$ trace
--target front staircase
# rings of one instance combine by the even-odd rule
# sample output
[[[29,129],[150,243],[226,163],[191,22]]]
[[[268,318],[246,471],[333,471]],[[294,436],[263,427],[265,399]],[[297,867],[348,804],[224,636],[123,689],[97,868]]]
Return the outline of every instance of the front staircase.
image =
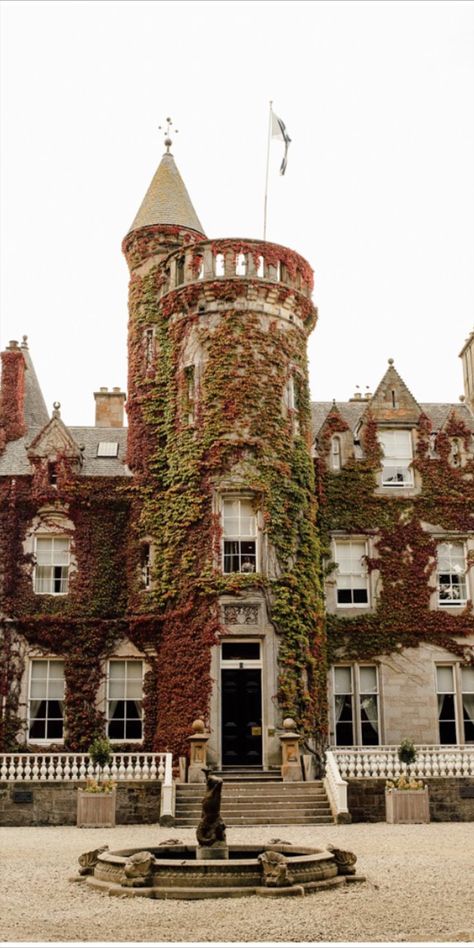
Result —
[[[214,775],[222,777],[224,781],[222,796],[221,814],[226,826],[332,824],[334,820],[326,793],[321,780],[294,782],[283,782],[278,771],[246,770],[247,771],[227,770],[223,772],[214,771]],[[177,783],[176,791],[175,825],[179,827],[196,826],[201,818],[201,805],[205,790],[205,784]]]

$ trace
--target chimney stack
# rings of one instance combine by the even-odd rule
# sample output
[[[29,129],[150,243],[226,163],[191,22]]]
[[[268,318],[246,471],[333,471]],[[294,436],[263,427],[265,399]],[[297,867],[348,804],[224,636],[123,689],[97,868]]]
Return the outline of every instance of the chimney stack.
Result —
[[[26,431],[24,408],[25,396],[25,373],[26,363],[21,349],[16,340],[12,340],[1,355],[2,372],[0,394],[0,425],[3,429],[5,442],[16,440],[24,435]]]
[[[115,387],[110,391],[105,387],[101,387],[99,391],[94,393],[95,403],[96,407],[95,422],[96,427],[105,428],[119,428],[123,427],[124,417],[124,406],[126,397],[125,393],[121,391],[120,387]]]
[[[474,411],[474,331],[472,331],[466,341],[460,354],[463,366],[464,388],[465,399],[470,408]]]

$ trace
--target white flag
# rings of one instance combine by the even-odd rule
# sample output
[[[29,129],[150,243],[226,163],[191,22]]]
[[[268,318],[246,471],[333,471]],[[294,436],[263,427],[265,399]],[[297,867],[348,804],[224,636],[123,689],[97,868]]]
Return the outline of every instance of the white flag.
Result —
[[[285,142],[285,150],[283,159],[280,168],[280,174],[284,175],[287,165],[287,159],[288,147],[291,140],[289,136],[284,123],[273,111],[272,114],[272,138],[278,138]]]

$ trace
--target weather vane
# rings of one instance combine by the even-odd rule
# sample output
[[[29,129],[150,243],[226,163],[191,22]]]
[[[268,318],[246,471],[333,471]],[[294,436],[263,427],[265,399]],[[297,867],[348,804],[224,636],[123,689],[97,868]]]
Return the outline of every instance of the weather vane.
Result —
[[[170,137],[170,130],[173,123],[171,118],[167,116],[166,120],[167,126],[166,126],[164,143],[166,147],[167,151],[166,153],[170,153],[170,148],[172,144],[172,141]],[[174,129],[175,134],[178,134],[178,129]],[[162,125],[158,126],[159,130],[163,129]]]

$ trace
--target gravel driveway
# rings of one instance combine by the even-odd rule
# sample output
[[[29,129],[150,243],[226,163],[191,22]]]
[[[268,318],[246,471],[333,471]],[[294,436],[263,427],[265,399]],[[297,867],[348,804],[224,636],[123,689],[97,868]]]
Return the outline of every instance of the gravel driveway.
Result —
[[[293,843],[324,848],[329,841],[358,855],[357,871],[367,877],[367,882],[320,892],[300,898],[263,899],[257,896],[187,902],[113,898],[68,880],[78,870],[77,857],[83,852],[108,843],[110,850],[130,846],[147,848],[173,836],[187,843],[195,840],[194,830],[161,828],[157,826],[123,826],[112,829],[81,829],[74,827],[1,828],[0,897],[0,938],[5,942],[200,942],[474,942],[474,823],[442,823],[408,826],[379,823],[348,826],[283,827],[267,826],[227,830],[228,843],[267,842],[276,837]]]

